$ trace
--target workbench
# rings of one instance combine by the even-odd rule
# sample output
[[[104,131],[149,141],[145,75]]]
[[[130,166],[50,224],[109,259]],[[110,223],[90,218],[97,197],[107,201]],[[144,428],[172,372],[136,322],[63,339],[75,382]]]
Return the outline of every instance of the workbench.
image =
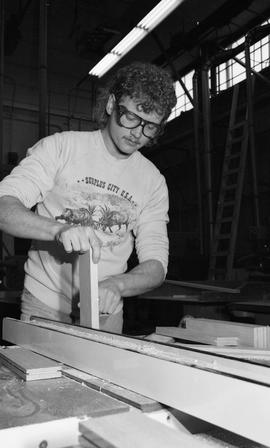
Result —
[[[209,282],[173,281],[167,280],[159,287],[151,291],[141,295],[137,298],[126,301],[125,327],[126,331],[135,334],[143,334],[153,332],[156,326],[177,326],[182,318],[186,315],[190,315],[196,317],[203,317],[226,320],[234,320],[234,315],[233,310],[237,307],[236,303],[241,302],[259,302],[263,301],[264,305],[270,304],[270,282],[253,281]],[[262,323],[262,314],[258,312],[254,318],[258,317],[258,323]],[[270,324],[269,313],[263,323]],[[241,321],[245,322],[245,317],[243,313]]]
[[[165,344],[152,342],[80,327],[37,319],[27,323],[13,319],[5,318],[2,332],[8,341],[63,363],[63,374],[61,378],[24,382],[6,367],[0,365],[0,393],[1,401],[0,422],[0,446],[36,448],[66,448],[72,446],[82,447],[153,448],[174,447],[197,448],[257,448],[270,445],[270,432],[268,412],[270,393],[269,368],[257,363],[241,361]],[[83,431],[92,440],[85,442]],[[129,443],[127,444],[125,431],[129,431]],[[101,442],[102,437],[106,438],[106,443]]]

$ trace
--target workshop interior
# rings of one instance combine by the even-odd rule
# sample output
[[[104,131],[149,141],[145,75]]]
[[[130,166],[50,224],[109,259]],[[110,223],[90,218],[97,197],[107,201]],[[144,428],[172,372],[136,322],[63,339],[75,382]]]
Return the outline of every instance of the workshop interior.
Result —
[[[166,180],[169,193],[169,263],[166,279],[160,287],[142,295],[124,299],[124,326],[122,335],[101,331],[95,323],[88,325],[82,318],[81,327],[34,317],[29,323],[20,320],[20,300],[24,279],[24,266],[31,241],[0,233],[0,447],[51,448],[91,447],[102,448],[165,448],[176,447],[251,448],[270,447],[269,401],[270,397],[270,227],[270,2],[265,0],[77,0],[0,0],[0,181],[26,156],[26,150],[42,138],[62,131],[89,131],[97,129],[96,113],[99,95],[111,75],[133,61],[151,62],[167,70],[173,77],[177,100],[163,134],[154,146],[142,148],[142,152],[159,170]],[[81,279],[86,294],[96,294],[92,284],[85,272]],[[134,250],[129,260],[130,269],[138,263]]]

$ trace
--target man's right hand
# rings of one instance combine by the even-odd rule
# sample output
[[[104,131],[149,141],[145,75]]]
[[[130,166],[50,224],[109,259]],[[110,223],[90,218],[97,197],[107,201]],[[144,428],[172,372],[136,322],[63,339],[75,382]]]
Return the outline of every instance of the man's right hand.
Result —
[[[90,227],[84,226],[77,226],[63,225],[57,233],[55,239],[58,243],[62,244],[64,248],[67,253],[76,252],[83,253],[88,251],[92,247],[93,261],[95,263],[99,262],[100,256],[101,243],[99,239],[96,235],[94,230]]]

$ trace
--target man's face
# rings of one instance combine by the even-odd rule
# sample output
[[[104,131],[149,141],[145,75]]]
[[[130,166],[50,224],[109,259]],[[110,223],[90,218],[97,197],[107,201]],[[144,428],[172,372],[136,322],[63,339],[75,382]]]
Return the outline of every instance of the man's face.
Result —
[[[161,124],[163,116],[157,114],[155,111],[148,113],[143,112],[142,104],[140,100],[135,100],[130,97],[122,97],[117,104],[112,96],[111,101],[111,108],[107,111],[110,115],[109,121],[107,127],[108,134],[111,146],[109,151],[118,158],[126,158],[144,146],[151,141],[151,139],[157,136],[160,130],[159,125]]]

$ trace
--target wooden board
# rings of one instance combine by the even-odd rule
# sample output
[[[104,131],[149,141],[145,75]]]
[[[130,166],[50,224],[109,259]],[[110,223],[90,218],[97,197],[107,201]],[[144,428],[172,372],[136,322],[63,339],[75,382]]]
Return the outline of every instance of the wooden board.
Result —
[[[73,367],[79,368],[76,363],[77,359],[83,358],[83,364],[88,365],[92,361],[84,358],[84,353],[76,352],[74,347],[78,348],[84,345],[84,338],[88,342],[94,342],[98,344],[92,346],[97,348],[97,357],[100,358],[98,350],[111,354],[110,350],[106,350],[106,345],[110,346],[114,349],[123,349],[120,353],[131,352],[145,355],[190,366],[194,366],[194,357],[196,357],[196,364],[198,368],[213,369],[221,373],[230,374],[253,380],[254,378],[270,385],[269,368],[258,368],[252,364],[239,363],[236,361],[219,358],[206,354],[202,351],[194,350],[182,350],[176,347],[159,343],[153,343],[143,339],[138,339],[121,335],[69,325],[64,323],[52,321],[45,319],[36,319],[28,323],[18,320],[6,317],[3,321],[3,329],[6,336],[10,335],[10,341],[16,343],[20,342],[21,346],[32,349],[39,353],[52,357],[49,353],[60,352],[56,360],[65,359],[64,363],[67,364],[66,359],[66,354],[75,364],[68,364]],[[113,359],[105,359],[103,364],[113,362]],[[48,340],[47,344],[42,344],[42,337]],[[58,349],[61,341],[63,341],[62,350]],[[102,375],[95,375],[95,373],[89,371],[87,372],[99,377]],[[70,353],[71,346],[74,352]],[[107,379],[103,375],[102,379]]]
[[[220,354],[224,357],[236,358],[245,360],[258,361],[266,361],[262,364],[268,366],[270,362],[270,349],[260,349],[252,347],[243,346],[231,347],[221,347],[205,345],[188,344],[179,342],[174,343],[179,347],[189,348],[193,350],[197,350],[201,352],[214,353]]]
[[[141,337],[146,340],[156,342],[168,344],[174,343],[174,338],[172,337],[161,335],[155,333],[151,333],[151,334]]]
[[[133,411],[126,414],[122,414],[120,418],[116,416],[112,416],[109,418],[103,417],[96,419],[90,419],[79,424],[79,429],[86,440],[89,440],[92,444],[98,448],[163,448],[167,447],[172,448],[206,448],[210,446],[204,441],[197,440],[194,436],[178,432],[174,429],[168,427],[162,423],[160,423],[143,414]]]
[[[251,347],[264,348],[270,348],[270,327],[259,325],[250,324],[234,322],[212,319],[200,318],[186,317],[183,321],[187,330],[200,332],[202,334],[212,334],[218,336],[226,335],[236,337],[239,339],[239,344]]]
[[[79,255],[79,267],[80,289],[80,324],[86,327],[99,329],[99,310],[98,287],[98,269],[97,264],[93,263],[92,258],[92,251],[91,249],[85,253]]]
[[[240,287],[240,282],[222,282],[206,281],[208,282],[186,281],[166,280],[165,282],[169,284],[171,284],[193,288],[204,290],[208,290],[220,292],[236,293],[236,294],[241,292]]]
[[[212,334],[207,334],[203,332],[185,329],[177,327],[156,327],[156,333],[159,335],[169,336],[176,339],[180,339],[190,341],[194,341],[202,344],[206,344],[220,346],[238,346],[238,338],[230,336],[223,335],[215,336]]]
[[[43,356],[21,347],[15,346],[17,347],[0,348],[0,358],[3,364],[4,364],[13,371],[27,381],[34,380],[50,378],[56,378],[61,376],[61,364],[55,361]]]
[[[161,286],[143,294],[139,296],[139,299],[150,300],[181,302],[194,303],[210,303],[215,303],[226,302],[235,300],[235,294],[222,293],[216,294],[213,292],[202,290],[197,289],[196,291],[192,288],[170,283],[166,280]],[[236,298],[239,300],[239,297]]]
[[[64,376],[66,376],[75,380],[82,382],[88,386],[103,393],[135,407],[139,409],[143,412],[152,412],[161,409],[161,405],[156,401],[121,387],[117,385],[92,375],[71,368],[65,367],[63,371]]]

